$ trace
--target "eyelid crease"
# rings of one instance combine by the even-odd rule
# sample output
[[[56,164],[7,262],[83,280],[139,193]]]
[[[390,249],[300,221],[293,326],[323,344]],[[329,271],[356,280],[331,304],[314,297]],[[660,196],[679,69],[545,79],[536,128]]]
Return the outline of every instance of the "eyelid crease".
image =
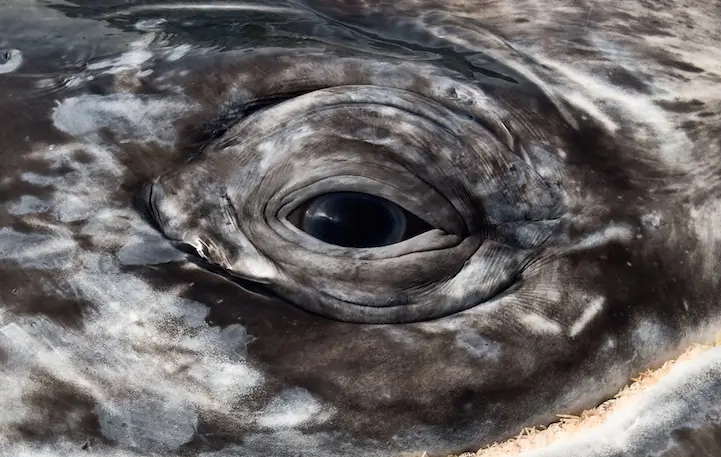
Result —
[[[234,230],[240,230],[239,222],[238,217],[237,211],[229,195],[226,192],[222,197],[222,199],[224,204],[221,204],[225,218],[228,222],[232,226]]]
[[[315,89],[308,88],[308,90],[296,91],[256,98],[242,101],[232,102],[213,118],[209,121],[205,123],[202,129],[198,134],[195,143],[201,145],[199,149],[203,149],[213,142],[219,139],[241,120],[298,96],[305,94]]]

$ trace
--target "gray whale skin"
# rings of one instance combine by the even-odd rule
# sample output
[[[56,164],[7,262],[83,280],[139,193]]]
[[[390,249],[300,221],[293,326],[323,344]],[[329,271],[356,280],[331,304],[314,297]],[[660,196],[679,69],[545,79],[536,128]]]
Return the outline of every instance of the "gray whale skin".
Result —
[[[642,371],[672,359],[692,343],[709,341],[718,331],[721,260],[721,9],[711,0],[652,2],[401,0],[390,2],[308,0],[296,3],[125,4],[83,16],[83,1],[65,11],[12,1],[0,8],[0,43],[7,48],[0,69],[0,405],[0,454],[16,456],[96,455],[101,456],[438,456],[471,451],[602,403]],[[721,456],[721,351],[713,349],[673,372],[600,426],[518,456]],[[310,201],[341,192],[369,195],[419,222],[417,234],[379,246],[357,247],[326,243],[297,223]],[[218,44],[222,32],[185,31],[174,13],[211,17],[217,9],[234,21],[260,24],[261,33]],[[82,26],[97,34],[98,57],[68,68],[59,64],[83,39]]]

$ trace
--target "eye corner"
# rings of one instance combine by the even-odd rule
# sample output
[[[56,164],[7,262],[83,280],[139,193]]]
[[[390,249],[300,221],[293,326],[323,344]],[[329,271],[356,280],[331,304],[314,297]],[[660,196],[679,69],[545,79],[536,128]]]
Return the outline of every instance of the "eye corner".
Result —
[[[156,230],[161,233],[164,233],[157,207],[157,193],[155,192],[156,180],[143,184],[137,192],[136,191],[132,198],[132,205],[144,221],[151,225]]]

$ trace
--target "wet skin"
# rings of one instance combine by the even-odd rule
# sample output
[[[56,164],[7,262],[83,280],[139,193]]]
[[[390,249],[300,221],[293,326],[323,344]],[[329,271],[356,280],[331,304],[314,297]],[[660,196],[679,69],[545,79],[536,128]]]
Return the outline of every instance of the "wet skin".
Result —
[[[242,41],[200,7],[177,16],[147,7],[108,17],[108,10],[66,9],[68,16],[102,16],[123,32],[97,45],[107,54],[71,71],[57,69],[16,32],[3,39],[25,59],[18,68],[1,75],[0,225],[3,382],[19,385],[6,396],[2,426],[9,450],[62,451],[86,447],[101,453],[153,451],[186,455],[386,455],[423,450],[440,455],[477,448],[598,403],[613,395],[638,372],[673,357],[692,341],[702,341],[718,330],[719,205],[718,59],[715,6],[700,2],[679,25],[635,2],[602,6],[508,3],[475,4],[310,2],[287,11],[261,7],[232,12],[248,27]],[[319,197],[346,192],[380,197],[419,222],[409,237],[374,247],[337,246],[303,230],[304,212]],[[140,19],[170,33],[163,41],[140,43],[134,30]],[[206,28],[182,28],[183,14],[208,16]],[[716,410],[704,413],[698,429],[717,431]],[[18,18],[33,16],[19,8]]]

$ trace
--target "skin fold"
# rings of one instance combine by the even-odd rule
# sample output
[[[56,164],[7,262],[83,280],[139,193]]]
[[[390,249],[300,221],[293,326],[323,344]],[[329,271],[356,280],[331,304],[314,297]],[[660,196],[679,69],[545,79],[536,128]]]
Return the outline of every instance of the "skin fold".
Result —
[[[719,115],[719,7],[712,2],[613,2],[327,1],[202,4],[76,1],[51,8],[15,0],[0,9],[0,147],[0,377],[5,392],[0,407],[0,453],[11,455],[71,455],[85,451],[102,456],[167,455],[381,456],[461,454],[517,435],[524,427],[539,426],[602,404],[642,371],[675,358],[692,343],[708,342],[717,335],[721,233]],[[712,349],[677,368],[599,425],[520,455],[635,456],[718,455],[721,354]],[[332,192],[363,192],[389,201],[423,221],[423,232],[388,246],[358,248],[329,245],[301,230],[295,220],[310,200]]]

